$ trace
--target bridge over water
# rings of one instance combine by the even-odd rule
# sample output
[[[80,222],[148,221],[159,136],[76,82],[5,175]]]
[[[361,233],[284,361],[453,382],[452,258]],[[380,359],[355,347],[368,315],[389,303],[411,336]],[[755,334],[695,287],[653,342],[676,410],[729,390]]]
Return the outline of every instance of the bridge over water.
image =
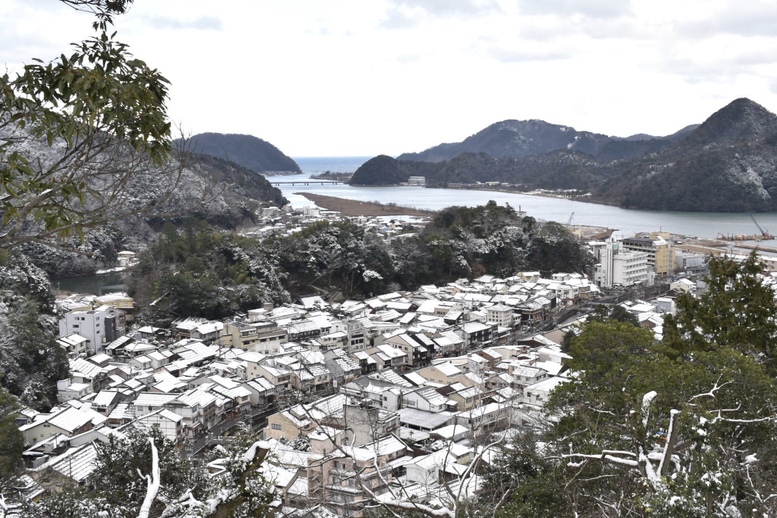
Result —
[[[286,181],[272,181],[271,185],[275,186],[284,185],[299,185],[303,186],[312,185],[333,185],[345,183],[340,181],[322,180],[316,180],[304,179],[306,180]]]

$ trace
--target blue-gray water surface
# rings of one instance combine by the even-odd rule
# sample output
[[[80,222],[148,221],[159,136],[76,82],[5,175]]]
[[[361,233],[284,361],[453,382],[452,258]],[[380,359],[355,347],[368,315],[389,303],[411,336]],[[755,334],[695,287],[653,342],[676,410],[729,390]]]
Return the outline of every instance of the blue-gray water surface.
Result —
[[[313,202],[293,193],[306,192],[362,201],[372,201],[422,209],[439,210],[451,206],[478,206],[492,200],[501,205],[508,204],[539,220],[555,221],[577,225],[601,226],[616,229],[613,236],[619,238],[632,236],[637,233],[662,230],[676,234],[706,238],[714,238],[719,235],[758,234],[759,230],[750,215],[746,213],[703,213],[695,212],[634,210],[559,198],[481,190],[443,189],[416,187],[371,187],[330,184],[326,185],[280,185],[283,195],[296,207],[313,206]],[[338,172],[354,172],[369,157],[307,157],[295,159],[303,171],[303,175],[280,177],[268,177],[268,180],[289,181],[307,178],[311,175],[327,171]],[[753,215],[761,228],[777,233],[777,213],[758,213]]]

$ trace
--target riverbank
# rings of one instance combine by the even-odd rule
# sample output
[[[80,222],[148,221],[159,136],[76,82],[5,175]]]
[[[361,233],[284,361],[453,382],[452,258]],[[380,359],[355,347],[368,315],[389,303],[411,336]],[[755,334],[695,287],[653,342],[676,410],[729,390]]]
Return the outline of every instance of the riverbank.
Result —
[[[324,209],[340,212],[341,216],[352,217],[365,216],[369,217],[384,216],[410,216],[430,219],[439,214],[435,211],[417,209],[408,207],[404,207],[393,204],[384,204],[376,202],[365,202],[336,197],[305,192],[297,192],[293,194],[302,196]]]

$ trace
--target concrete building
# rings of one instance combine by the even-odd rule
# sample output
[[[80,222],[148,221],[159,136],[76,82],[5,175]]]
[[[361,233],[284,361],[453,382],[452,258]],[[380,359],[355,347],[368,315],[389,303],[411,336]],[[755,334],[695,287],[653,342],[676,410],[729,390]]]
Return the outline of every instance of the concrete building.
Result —
[[[611,238],[599,249],[599,263],[595,266],[594,279],[598,286],[608,288],[619,286],[627,286],[649,282],[651,278],[648,266],[648,252],[627,252],[623,250],[621,243]]]
[[[219,339],[219,344],[225,346],[229,346],[245,350],[257,352],[264,354],[277,354],[280,350],[281,345],[289,341],[289,336],[286,330],[279,327],[274,321],[250,323],[240,322],[229,322],[225,324],[222,334]]]
[[[666,240],[669,236],[667,233],[658,233],[654,232],[647,236],[626,238],[621,241],[624,250],[632,252],[644,252],[648,254],[647,259],[648,265],[653,268],[656,274],[660,276],[669,275],[675,272],[675,251],[672,243]]]
[[[59,335],[63,337],[77,334],[87,339],[86,348],[89,354],[95,354],[103,351],[105,345],[124,335],[125,320],[123,312],[109,306],[102,306],[96,309],[87,311],[72,311],[66,314],[59,322]]]
[[[675,265],[676,271],[699,270],[703,269],[707,258],[701,254],[684,251],[677,251],[675,254]]]
[[[510,327],[513,322],[513,309],[510,307],[502,304],[498,304],[487,308],[486,309],[486,321],[489,323],[494,323],[501,327]]]

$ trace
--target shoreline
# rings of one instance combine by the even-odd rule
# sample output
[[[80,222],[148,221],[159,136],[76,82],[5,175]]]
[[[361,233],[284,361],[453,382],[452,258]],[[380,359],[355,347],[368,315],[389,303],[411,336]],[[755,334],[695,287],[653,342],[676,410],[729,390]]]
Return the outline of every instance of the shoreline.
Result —
[[[418,209],[390,204],[384,204],[376,202],[364,202],[336,197],[304,192],[295,192],[293,194],[302,196],[324,209],[340,212],[340,214],[347,217],[372,216],[411,216],[431,219],[439,213],[435,211]]]

